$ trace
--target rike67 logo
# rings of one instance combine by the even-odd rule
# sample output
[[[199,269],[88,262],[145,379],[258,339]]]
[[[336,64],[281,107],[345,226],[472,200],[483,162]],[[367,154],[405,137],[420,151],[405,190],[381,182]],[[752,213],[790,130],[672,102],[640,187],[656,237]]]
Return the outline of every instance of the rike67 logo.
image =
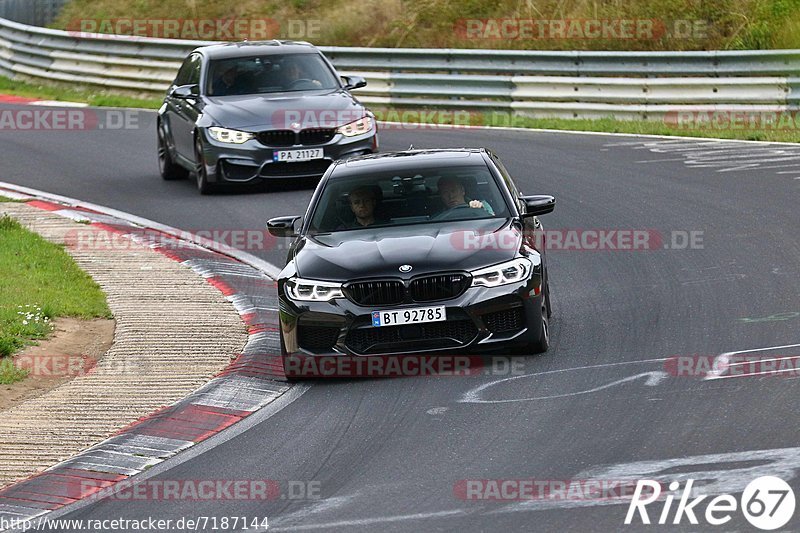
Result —
[[[669,524],[676,525],[687,522],[694,525],[699,525],[698,516],[704,519],[707,524],[718,526],[729,522],[739,510],[751,525],[761,530],[773,530],[783,527],[792,518],[795,508],[795,495],[788,483],[775,476],[762,476],[750,482],[743,491],[740,500],[729,494],[720,494],[709,500],[709,495],[696,494],[701,490],[693,491],[694,480],[688,479],[682,487],[679,481],[672,481],[668,486],[669,493],[662,497],[662,483],[650,480],[639,480],[628,508],[624,523],[628,525],[635,523],[649,524],[654,523],[661,525]]]

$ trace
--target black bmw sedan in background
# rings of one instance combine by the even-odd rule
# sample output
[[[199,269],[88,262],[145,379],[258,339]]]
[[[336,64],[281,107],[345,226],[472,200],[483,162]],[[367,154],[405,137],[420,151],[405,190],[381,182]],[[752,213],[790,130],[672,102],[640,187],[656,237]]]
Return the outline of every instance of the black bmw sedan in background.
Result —
[[[287,377],[294,377],[286,362],[294,358],[399,354],[508,352],[537,353],[548,349],[549,289],[545,253],[541,243],[542,226],[536,216],[552,211],[556,200],[550,196],[522,196],[499,159],[488,149],[454,149],[409,151],[359,157],[334,163],[319,183],[305,215],[274,218],[266,224],[273,236],[294,237],[286,264],[278,279],[282,350]]]
[[[291,41],[268,41],[220,44],[197,48],[186,58],[168,92],[158,115],[157,128],[160,175],[166,180],[181,179],[193,174],[202,195],[211,192],[223,183],[242,183],[268,179],[320,177],[334,160],[376,152],[378,148],[377,129],[373,114],[356,100],[348,91],[367,85],[362,77],[340,77],[332,65],[317,48],[308,43]]]

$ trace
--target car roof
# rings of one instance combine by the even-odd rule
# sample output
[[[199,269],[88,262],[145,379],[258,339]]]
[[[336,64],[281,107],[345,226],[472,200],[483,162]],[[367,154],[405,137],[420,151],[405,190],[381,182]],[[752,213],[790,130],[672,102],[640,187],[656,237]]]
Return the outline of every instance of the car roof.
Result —
[[[268,41],[256,41],[234,42],[210,45],[196,48],[195,51],[201,53],[209,59],[223,59],[239,57],[247,57],[257,55],[284,54],[319,53],[318,49],[310,43],[302,41],[276,40]]]
[[[359,174],[365,171],[400,170],[399,171],[424,167],[433,167],[441,165],[452,166],[466,166],[485,165],[482,153],[489,153],[486,148],[451,148],[449,149],[432,149],[396,151],[365,155],[335,162],[335,174],[339,176],[350,173]]]

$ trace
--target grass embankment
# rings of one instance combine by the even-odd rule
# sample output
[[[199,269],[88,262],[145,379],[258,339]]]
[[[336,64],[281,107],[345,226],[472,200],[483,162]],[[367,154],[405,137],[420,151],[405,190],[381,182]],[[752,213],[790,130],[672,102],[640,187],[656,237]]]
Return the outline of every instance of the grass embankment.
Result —
[[[532,2],[517,0],[296,0],[285,2],[265,2],[261,0],[240,0],[234,3],[214,0],[71,0],[52,27],[67,29],[84,20],[133,19],[272,19],[280,32],[274,37],[306,39],[320,45],[350,46],[575,50],[683,50],[800,48],[800,0],[612,0],[601,2],[582,0],[539,0]],[[549,21],[611,20],[654,21],[656,30],[628,38],[613,34],[601,34],[600,38],[567,31],[540,33],[536,24],[535,38],[513,38],[513,34],[504,33],[500,38],[491,32],[466,33],[464,23],[468,19],[522,19],[542,21],[550,28]]]
[[[486,113],[483,124],[495,126],[509,126],[526,128],[636,134],[643,135],[659,135],[761,141],[786,142],[800,142],[800,123],[785,123],[782,130],[780,126],[772,128],[767,126],[751,128],[745,124],[727,123],[723,120],[716,126],[712,123],[708,126],[695,128],[690,126],[682,127],[658,120],[618,120],[610,118],[598,119],[557,119],[518,117],[508,120],[506,115]],[[792,119],[787,113],[786,118]]]
[[[60,247],[27,230],[9,216],[2,216],[0,220],[0,384],[7,384],[24,379],[26,372],[14,366],[10,356],[23,347],[47,336],[52,330],[52,322],[55,318],[68,316],[82,318],[111,317],[104,294],[93,280],[77,266],[70,256]]]
[[[144,99],[126,96],[103,90],[84,88],[73,88],[63,85],[37,84],[23,81],[15,80],[0,76],[0,94],[12,94],[18,96],[49,100],[69,102],[85,102],[92,106],[103,107],[127,107],[157,109],[163,103],[161,98]]]

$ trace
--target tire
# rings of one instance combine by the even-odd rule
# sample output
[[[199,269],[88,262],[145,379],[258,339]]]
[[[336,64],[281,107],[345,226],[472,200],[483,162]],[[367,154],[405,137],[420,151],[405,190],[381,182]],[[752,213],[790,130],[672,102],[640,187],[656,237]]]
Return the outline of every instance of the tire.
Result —
[[[158,140],[158,161],[161,178],[167,181],[182,180],[188,176],[188,171],[173,160],[172,155],[166,142],[166,136],[162,126],[160,124],[157,130]]]
[[[195,174],[198,191],[203,195],[211,194],[217,190],[216,184],[211,183],[208,181],[207,170],[204,158],[201,140],[198,137],[195,142]]]
[[[550,314],[549,295],[549,287],[546,287],[544,291],[542,291],[542,300],[540,312],[538,313],[541,322],[539,339],[530,345],[531,352],[535,354],[547,352],[549,346],[549,318]]]
[[[548,320],[552,315],[552,308],[551,304],[549,284],[549,279],[547,275],[545,278],[545,287],[544,291],[546,300],[547,316]]]

